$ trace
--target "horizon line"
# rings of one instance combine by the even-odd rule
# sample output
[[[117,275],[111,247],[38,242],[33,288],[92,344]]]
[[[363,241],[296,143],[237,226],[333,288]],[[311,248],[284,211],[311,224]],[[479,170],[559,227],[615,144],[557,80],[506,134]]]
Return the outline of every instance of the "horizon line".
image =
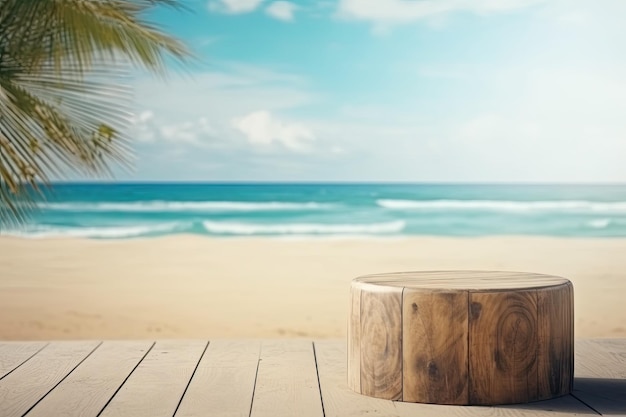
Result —
[[[617,182],[603,181],[575,182],[556,181],[551,182],[513,181],[509,182],[485,181],[466,182],[444,181],[424,181],[396,180],[392,181],[376,180],[369,181],[365,180],[352,181],[336,180],[318,181],[320,180],[307,180],[279,181],[270,180],[266,181],[252,180],[220,180],[216,181],[194,180],[121,180],[117,181],[101,180],[59,180],[46,183],[38,183],[38,185],[44,186],[48,185],[52,186],[59,185],[466,185],[471,186],[492,185],[535,186],[626,186],[626,182],[616,181]]]

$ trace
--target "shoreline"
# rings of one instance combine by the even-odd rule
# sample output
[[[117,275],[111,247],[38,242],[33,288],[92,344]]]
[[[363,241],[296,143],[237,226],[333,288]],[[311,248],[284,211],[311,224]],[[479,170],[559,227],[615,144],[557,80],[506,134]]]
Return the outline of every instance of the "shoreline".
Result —
[[[576,337],[626,337],[626,315],[623,308],[623,295],[626,291],[626,238],[595,238],[531,236],[433,237],[414,236],[331,239],[296,239],[253,237],[220,238],[192,235],[178,235],[134,239],[30,238],[0,236],[0,340],[191,338],[345,338],[350,279],[366,274],[407,270],[476,269],[536,272],[562,276],[574,283]]]
[[[157,235],[153,236],[107,237],[59,236],[39,236],[4,234],[0,233],[0,241],[6,240],[25,241],[67,241],[98,242],[121,242],[140,241],[145,242],[172,239],[192,239],[222,241],[288,241],[292,240],[300,242],[313,241],[353,241],[357,242],[366,241],[384,241],[434,239],[457,240],[507,239],[527,239],[568,241],[583,240],[622,240],[626,244],[626,236],[581,236],[569,235],[565,236],[532,234],[500,234],[466,235],[421,234],[411,235],[351,235],[343,234],[301,235],[292,234],[278,235],[216,235],[193,233],[184,233]]]

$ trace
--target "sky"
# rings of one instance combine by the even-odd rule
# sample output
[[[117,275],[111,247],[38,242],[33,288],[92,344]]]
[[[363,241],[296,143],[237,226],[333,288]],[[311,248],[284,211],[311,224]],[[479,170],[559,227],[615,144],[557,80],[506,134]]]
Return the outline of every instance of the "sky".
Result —
[[[183,71],[175,67],[166,80],[140,72],[132,81],[134,114],[130,134],[135,155],[133,171],[117,171],[117,179],[132,181],[352,181],[466,182],[626,182],[626,0],[329,0],[313,1],[233,0],[186,0],[187,11],[161,8],[147,17],[191,47],[198,58]]]

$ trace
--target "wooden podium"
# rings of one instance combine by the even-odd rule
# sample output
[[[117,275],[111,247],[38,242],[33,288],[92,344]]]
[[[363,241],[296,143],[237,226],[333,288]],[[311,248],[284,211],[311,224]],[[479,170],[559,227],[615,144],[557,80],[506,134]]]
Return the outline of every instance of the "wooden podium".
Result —
[[[353,279],[351,287],[351,310],[348,328],[348,385],[352,390],[368,396],[408,402],[467,405],[487,405],[521,403],[547,399],[570,394],[573,382],[573,288],[570,281],[559,277],[528,273],[484,271],[425,271],[371,275]]]

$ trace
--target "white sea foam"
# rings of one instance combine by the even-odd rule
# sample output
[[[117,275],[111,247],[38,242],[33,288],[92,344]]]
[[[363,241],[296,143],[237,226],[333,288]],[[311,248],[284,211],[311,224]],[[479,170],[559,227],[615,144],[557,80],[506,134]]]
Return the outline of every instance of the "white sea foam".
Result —
[[[162,223],[162,224],[127,226],[95,227],[70,227],[42,225],[33,226],[19,229],[3,231],[3,235],[31,238],[66,237],[91,238],[108,238],[110,239],[136,237],[156,233],[166,233],[178,230],[182,230],[184,226],[182,223]]]
[[[377,205],[386,209],[401,210],[481,210],[504,211],[543,211],[608,212],[626,213],[626,202],[622,201],[618,202],[595,202],[580,200],[556,201],[516,201],[494,200],[408,200],[378,199]]]
[[[403,221],[396,221],[384,223],[362,224],[328,224],[306,223],[278,224],[242,223],[234,222],[224,222],[204,221],[203,225],[206,230],[211,233],[241,235],[272,234],[290,235],[333,234],[379,234],[401,232],[405,227],[406,223]]]
[[[278,235],[265,238],[283,241],[309,241],[313,240],[320,241],[352,241],[356,240],[360,241],[369,240],[380,242],[382,241],[387,242],[405,241],[408,237],[406,235],[390,234],[378,234],[374,235],[370,234],[332,234],[328,235],[308,234],[295,234],[291,235]]]
[[[611,219],[595,219],[587,223],[590,227],[594,228],[601,229],[605,228],[611,224]]]
[[[148,212],[171,211],[217,211],[221,212],[236,211],[270,211],[293,210],[320,210],[332,208],[332,204],[317,203],[315,202],[293,203],[277,201],[258,202],[236,201],[170,201],[155,200],[151,201],[125,202],[126,203],[116,202],[86,203],[81,202],[67,203],[40,203],[39,207],[43,209],[53,210],[76,211],[97,211]]]

